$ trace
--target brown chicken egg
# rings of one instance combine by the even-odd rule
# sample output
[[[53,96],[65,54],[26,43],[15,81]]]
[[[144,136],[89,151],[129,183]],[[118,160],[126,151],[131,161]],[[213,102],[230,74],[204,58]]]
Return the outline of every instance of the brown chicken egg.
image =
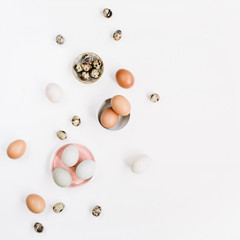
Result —
[[[121,69],[116,72],[116,79],[119,85],[123,88],[131,88],[134,84],[135,81],[134,78],[133,74],[129,71],[124,69]]]
[[[111,100],[111,104],[112,108],[115,112],[121,116],[126,116],[130,113],[131,109],[131,106],[129,102],[124,96],[120,95],[118,95],[114,96]]]
[[[26,144],[24,140],[17,140],[13,142],[8,146],[7,153],[8,157],[13,159],[17,159],[21,157],[22,157],[26,150]]]
[[[34,213],[40,213],[44,211],[46,204],[45,205],[45,200],[40,196],[36,194],[31,194],[27,196],[26,200],[26,204],[29,210]]]
[[[119,117],[119,115],[113,111],[111,107],[108,108],[102,112],[100,119],[100,123],[101,123],[103,127],[107,128],[111,128],[115,126],[117,124]]]

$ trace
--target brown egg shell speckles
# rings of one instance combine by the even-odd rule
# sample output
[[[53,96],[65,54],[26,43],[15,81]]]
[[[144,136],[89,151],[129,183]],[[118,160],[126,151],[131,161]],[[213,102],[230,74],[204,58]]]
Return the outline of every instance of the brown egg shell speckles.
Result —
[[[75,115],[74,117],[73,115],[72,121],[72,125],[76,127],[80,125],[81,124],[81,120],[79,116]]]
[[[64,140],[67,138],[67,133],[65,131],[61,130],[56,133],[56,134],[59,139]]]
[[[100,216],[100,215],[102,211],[102,210],[101,206],[98,205],[94,207],[92,211],[93,216],[97,216],[96,217]]]
[[[116,41],[119,41],[122,37],[122,31],[120,30],[116,30],[118,31],[115,31],[113,35],[113,39]]]
[[[64,203],[60,202],[56,203],[53,207],[53,210],[55,213],[59,213],[63,211],[65,207]]]
[[[160,99],[160,98],[159,94],[155,93],[154,93],[150,95],[150,99],[153,103],[157,103]]]
[[[38,233],[40,233],[44,231],[44,226],[40,223],[38,222],[34,224],[34,230]]]

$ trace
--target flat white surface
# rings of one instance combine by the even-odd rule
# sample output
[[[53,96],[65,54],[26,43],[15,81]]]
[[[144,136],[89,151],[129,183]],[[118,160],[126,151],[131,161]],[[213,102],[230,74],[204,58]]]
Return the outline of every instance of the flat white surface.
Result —
[[[9,240],[15,239],[22,240],[30,239],[61,240],[69,239],[106,240],[185,240],[240,239],[240,155],[239,150],[240,78],[239,67],[240,61],[239,0],[206,0],[134,1],[26,0],[2,0],[0,4],[0,61],[1,65],[0,82],[1,123],[0,128],[0,180],[1,184],[0,213],[0,239]],[[82,143],[91,150],[97,162],[96,176],[87,185],[71,189],[60,189],[52,180],[50,168],[51,157],[60,146],[70,142]],[[102,128],[97,121],[97,110],[103,101],[116,94],[124,94],[132,104],[132,116],[127,126],[122,131],[109,131]],[[71,70],[72,63],[79,53],[90,51],[100,54],[105,64],[104,76],[94,85],[84,85],[75,79]],[[153,166],[147,174],[134,175],[127,165],[132,159],[145,152],[153,158]],[[113,77],[118,68],[126,68],[135,75],[136,85],[127,91],[119,87]],[[32,193],[40,194],[46,201],[47,207],[44,213],[36,215],[28,211],[25,205],[26,196]],[[27,151],[23,158],[16,160],[9,159],[6,154],[8,144],[19,137],[27,142]],[[45,86],[51,82],[59,84],[65,92],[64,102],[54,105],[44,96]],[[64,202],[67,208],[60,214],[53,213],[52,206],[58,201]],[[101,205],[103,210],[101,217],[96,218],[91,215],[91,208],[97,204]],[[46,226],[43,234],[37,234],[33,229],[33,225],[37,220]],[[162,98],[157,105],[149,101],[148,94],[158,92]],[[123,38],[120,42],[113,41],[112,34],[117,29],[123,30]],[[71,117],[78,114],[82,120],[81,127],[71,126]],[[56,137],[56,132],[61,129],[68,133],[68,140],[62,141]],[[106,6],[114,11],[111,19],[104,18],[101,13]],[[55,40],[56,34],[62,34],[66,40],[65,45],[56,45]]]

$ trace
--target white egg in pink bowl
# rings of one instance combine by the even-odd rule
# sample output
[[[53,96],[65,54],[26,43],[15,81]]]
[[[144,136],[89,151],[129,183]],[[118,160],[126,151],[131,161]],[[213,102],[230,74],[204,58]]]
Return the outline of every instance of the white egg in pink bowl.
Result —
[[[65,145],[64,145],[57,150],[53,157],[52,162],[52,171],[53,179],[56,184],[61,187],[72,187],[79,186],[90,181],[94,174],[96,169],[96,163],[94,158],[90,150],[82,145],[75,143],[70,143]]]

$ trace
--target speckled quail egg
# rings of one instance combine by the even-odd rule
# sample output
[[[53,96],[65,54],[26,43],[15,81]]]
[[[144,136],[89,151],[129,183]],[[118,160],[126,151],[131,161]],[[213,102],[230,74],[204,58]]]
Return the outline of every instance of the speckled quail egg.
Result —
[[[89,79],[90,77],[90,76],[89,72],[83,71],[82,71],[79,77],[81,78],[81,80],[85,81]]]
[[[61,130],[59,130],[56,134],[59,139],[64,140],[67,138],[67,133],[65,131]]]
[[[65,207],[65,204],[61,202],[56,203],[53,207],[53,211],[56,213],[59,213],[63,211]]]
[[[150,95],[150,100],[155,103],[159,101],[160,99],[160,98],[159,94],[155,93],[154,93]]]
[[[92,212],[93,216],[97,216],[96,217],[100,216],[100,215],[102,211],[102,210],[101,206],[98,205],[96,206],[92,209]]]
[[[83,69],[81,63],[77,63],[75,66],[76,73],[77,71],[78,73],[82,71]]]
[[[91,77],[97,79],[98,78],[100,74],[98,70],[97,69],[93,69],[90,74]]]
[[[82,63],[82,66],[83,70],[87,72],[90,71],[90,70],[92,67],[90,63],[88,62],[84,62],[86,63]]]
[[[59,34],[59,35],[56,36],[56,42],[61,45],[64,44],[65,40],[63,36]]]
[[[103,13],[104,17],[109,18],[112,16],[112,11],[110,9],[106,8],[103,10]]]
[[[118,31],[114,32],[113,36],[114,40],[118,41],[119,40],[122,38],[122,31],[120,30],[116,30]]]
[[[99,70],[101,67],[102,66],[102,62],[99,60],[97,59],[93,61],[93,68],[94,68]]]
[[[80,125],[81,124],[81,120],[79,116],[75,115],[74,117],[73,115],[72,121],[72,125],[76,127]]]
[[[44,231],[44,227],[41,223],[37,222],[34,224],[34,230],[38,233],[40,233]]]
[[[83,63],[87,63],[92,64],[93,60],[93,57],[91,55],[87,54],[86,54],[82,57],[82,61]]]

